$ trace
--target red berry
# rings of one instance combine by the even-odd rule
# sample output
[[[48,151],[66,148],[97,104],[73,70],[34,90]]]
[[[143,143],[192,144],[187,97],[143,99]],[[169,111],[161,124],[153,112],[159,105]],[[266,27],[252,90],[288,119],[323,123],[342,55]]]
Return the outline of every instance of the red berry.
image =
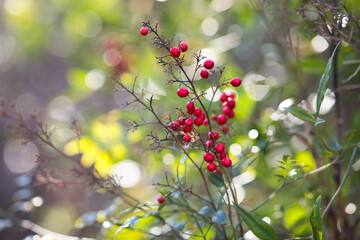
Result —
[[[209,76],[209,72],[208,71],[203,69],[203,70],[200,71],[200,76],[203,78],[208,78]]]
[[[220,154],[220,158],[222,161],[222,159],[226,158],[227,155],[225,151],[224,151]]]
[[[222,174],[221,170],[220,170],[217,169],[213,172],[219,174],[219,175],[223,175]]]
[[[194,124],[197,126],[201,126],[203,123],[204,119],[201,117],[197,117],[196,119],[195,117]]]
[[[185,120],[187,120],[183,117],[179,117],[178,119],[178,123],[181,125],[184,125],[185,124]]]
[[[187,109],[193,109],[194,107],[194,102],[191,102],[191,101],[187,103],[186,106]]]
[[[207,140],[205,144],[207,148],[211,148],[213,146],[213,142],[210,140],[208,140],[208,142]]]
[[[191,119],[187,119],[185,122],[186,125],[190,127],[193,125],[193,120]]]
[[[237,87],[241,85],[241,79],[237,78],[233,78],[230,83],[232,83],[230,84],[234,87]]]
[[[183,127],[182,125],[182,130],[186,133],[187,133],[191,132],[192,128],[192,127],[184,125]]]
[[[230,167],[232,163],[232,162],[229,158],[226,158],[222,159],[222,165],[225,167]]]
[[[234,99],[230,98],[229,97],[226,103],[226,107],[227,106],[233,109],[235,107],[236,103]]]
[[[225,151],[225,145],[221,143],[220,143],[215,146],[215,150],[217,153],[221,153]]]
[[[188,97],[189,91],[185,88],[181,88],[177,91],[177,95],[182,98],[186,97],[187,95]]]
[[[231,109],[231,112],[228,114],[229,118],[233,118],[235,116],[235,112]]]
[[[203,111],[200,116],[201,118],[205,119],[206,117],[205,113]]]
[[[161,195],[157,197],[157,200],[159,204],[160,204],[164,203],[165,199],[165,196]]]
[[[193,114],[195,109],[193,107],[192,109],[188,109],[187,111],[191,116]]]
[[[212,130],[212,131],[208,133],[208,135],[211,140],[215,140],[218,139],[219,135],[219,134],[216,130]]]
[[[213,162],[215,158],[213,154],[208,152],[203,155],[203,159],[207,162]]]
[[[232,109],[226,106],[223,108],[223,113],[226,115],[228,115],[232,112],[230,111],[234,111]]]
[[[228,127],[224,125],[224,126],[221,127],[221,130],[226,134],[229,132],[229,128]]]
[[[226,93],[222,93],[220,99],[221,102],[225,102],[227,100],[228,96]]]
[[[194,113],[195,116],[200,116],[202,114],[202,110],[199,108],[195,108]]]
[[[191,136],[189,135],[185,135],[183,138],[184,141],[186,142],[190,142],[191,140]]]
[[[179,124],[176,122],[174,121],[169,124],[169,128],[173,130],[174,131],[178,131],[179,129]]]
[[[207,170],[211,172],[215,171],[217,166],[215,165],[217,164],[210,162],[212,163],[208,163],[207,166]]]
[[[207,118],[205,118],[203,122],[204,125],[207,126],[208,126],[209,122]]]
[[[140,31],[141,35],[146,36],[148,33],[148,29],[144,27],[140,29]]]
[[[217,123],[220,125],[222,125],[226,123],[227,121],[227,117],[226,116],[221,114],[222,115],[218,115],[217,119]]]
[[[217,120],[217,116],[214,112],[214,115],[213,113],[211,117],[212,119],[212,120],[216,121]]]
[[[230,93],[226,95],[228,96],[226,97],[234,99],[235,97],[234,93]]]
[[[203,65],[204,65],[204,68],[208,69],[212,69],[214,66],[214,62],[211,60],[206,60]]]
[[[174,47],[170,49],[170,54],[174,57],[179,57],[181,52],[180,52],[179,48],[175,47]]]
[[[182,52],[186,52],[188,48],[188,47],[187,43],[183,42],[181,42],[179,46],[179,47]]]

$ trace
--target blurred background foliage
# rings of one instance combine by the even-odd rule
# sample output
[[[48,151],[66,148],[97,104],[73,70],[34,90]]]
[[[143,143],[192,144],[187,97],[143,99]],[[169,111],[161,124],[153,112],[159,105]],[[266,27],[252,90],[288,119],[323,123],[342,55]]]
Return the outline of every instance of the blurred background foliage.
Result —
[[[160,129],[145,127],[132,132],[127,130],[129,120],[141,121],[141,117],[150,121],[152,117],[139,106],[121,109],[130,96],[120,91],[114,91],[114,84],[106,75],[117,76],[120,72],[123,81],[130,85],[137,75],[140,88],[147,97],[154,94],[157,100],[155,108],[162,115],[175,111],[173,107],[184,106],[185,101],[173,97],[177,87],[163,85],[168,77],[156,63],[155,57],[165,54],[152,46],[149,37],[142,37],[139,33],[141,22],[150,19],[154,24],[157,20],[168,38],[173,34],[190,45],[187,55],[189,72],[194,61],[191,56],[200,50],[218,65],[226,66],[225,76],[230,77],[241,76],[244,86],[237,91],[236,119],[231,126],[233,137],[228,140],[230,156],[237,164],[246,152],[252,155],[242,166],[236,181],[239,200],[246,200],[249,207],[255,206],[282,183],[274,174],[279,174],[278,161],[287,153],[307,172],[319,166],[307,144],[301,138],[312,139],[306,132],[302,121],[293,117],[284,111],[284,107],[301,103],[305,98],[310,102],[309,111],[315,113],[316,91],[331,51],[329,43],[318,32],[316,26],[319,17],[313,11],[304,11],[310,21],[304,21],[299,13],[305,1],[268,1],[265,7],[267,19],[257,10],[253,1],[213,0],[186,0],[182,1],[150,0],[2,0],[0,19],[0,95],[8,101],[14,101],[17,107],[25,112],[37,110],[44,121],[52,123],[56,128],[52,140],[68,155],[83,154],[80,161],[86,167],[94,166],[102,177],[115,173],[122,177],[120,185],[139,200],[153,202],[158,192],[152,184],[163,180],[165,171],[172,175],[183,174],[188,171],[187,177],[196,189],[197,176],[194,170],[186,166],[180,155],[169,150],[153,153],[145,136]],[[97,191],[87,186],[70,185],[66,187],[33,186],[37,164],[35,155],[48,150],[30,143],[25,146],[1,124],[0,152],[2,157],[0,188],[2,195],[0,202],[3,213],[10,212],[31,220],[52,231],[65,234],[112,239],[117,229],[106,219],[107,215],[114,214],[123,222],[119,213],[124,207],[106,193]],[[311,233],[308,217],[316,197],[321,194],[329,197],[335,190],[333,180],[327,183],[328,188],[322,188],[317,175],[291,184],[257,213],[272,223],[280,237],[307,236]],[[343,130],[360,129],[359,91],[349,91],[340,98],[343,117]],[[336,145],[334,106],[334,95],[329,91],[325,98],[320,115],[327,121],[320,129],[329,145]],[[360,165],[357,161],[353,168],[357,173],[352,175],[343,195],[348,216],[358,215],[358,180]],[[358,59],[347,44],[342,44],[339,56],[339,80],[347,79],[355,70],[357,65],[343,62]],[[0,225],[2,239],[40,239],[27,230],[16,228],[14,223],[3,220]],[[71,179],[75,179],[70,171],[73,166],[64,160],[47,163],[56,167]],[[142,239],[147,237],[143,233],[124,229],[116,239]],[[71,123],[74,119],[85,128],[81,139],[76,139]],[[360,2],[348,1],[354,10],[360,8]],[[208,87],[207,82],[196,85],[205,91]],[[193,156],[201,161],[201,152],[193,151]],[[330,169],[322,173],[331,179],[332,173]],[[246,239],[256,239],[250,232]],[[324,157],[323,165],[331,160]],[[144,218],[139,224],[147,224]],[[273,33],[279,41],[274,42]]]

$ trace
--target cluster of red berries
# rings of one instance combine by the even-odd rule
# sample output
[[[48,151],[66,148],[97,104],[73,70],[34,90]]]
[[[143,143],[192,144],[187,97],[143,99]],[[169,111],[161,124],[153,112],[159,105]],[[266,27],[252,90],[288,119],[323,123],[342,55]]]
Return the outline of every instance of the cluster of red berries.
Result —
[[[208,135],[210,139],[210,140],[206,141],[205,145],[206,145],[208,152],[204,153],[203,157],[204,161],[208,162],[207,166],[207,170],[211,172],[215,172],[221,174],[221,170],[217,170],[217,165],[213,162],[216,160],[220,163],[225,167],[230,167],[232,163],[230,159],[226,157],[227,155],[226,151],[225,150],[225,146],[223,143],[219,143],[214,146],[214,141],[216,141],[219,136],[219,133],[215,130],[211,131]]]

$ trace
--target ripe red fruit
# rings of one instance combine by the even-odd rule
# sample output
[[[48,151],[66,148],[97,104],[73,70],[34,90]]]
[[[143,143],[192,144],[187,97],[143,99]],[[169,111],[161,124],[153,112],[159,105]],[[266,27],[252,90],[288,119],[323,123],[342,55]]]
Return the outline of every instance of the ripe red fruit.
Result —
[[[220,170],[217,169],[213,172],[219,174],[219,175],[223,175],[222,174],[221,170]]]
[[[214,62],[213,61],[208,59],[208,60],[205,61],[203,65],[204,65],[204,68],[208,69],[212,69],[214,66]]]
[[[232,109],[226,106],[223,108],[223,113],[226,115],[228,115],[232,112],[230,111],[234,111]]]
[[[226,97],[234,99],[235,97],[234,93],[230,93],[226,95],[228,96]]]
[[[217,119],[217,123],[220,125],[222,125],[226,123],[227,121],[227,117],[226,116],[221,114],[222,115],[218,115]]]
[[[183,135],[183,140],[186,142],[190,142],[191,140],[191,136],[189,135],[185,135],[184,137]]]
[[[217,120],[217,116],[214,112],[214,115],[213,113],[211,117],[212,119],[212,120],[216,121]]]
[[[203,70],[200,71],[200,76],[203,78],[208,78],[209,76],[209,72],[208,71],[203,69]]]
[[[220,99],[221,102],[225,102],[227,100],[228,96],[226,93],[222,93]]]
[[[187,111],[191,116],[194,112],[194,108],[190,109],[188,109]]]
[[[234,99],[230,98],[228,98],[226,103],[225,104],[226,106],[233,109],[235,107],[236,103]]]
[[[215,171],[217,166],[215,165],[217,164],[210,162],[212,163],[208,163],[207,166],[207,170],[211,172]]]
[[[193,109],[194,107],[194,102],[191,102],[191,101],[187,103],[186,106],[187,109]]]
[[[201,126],[203,123],[204,119],[201,117],[197,117],[196,119],[195,117],[194,124],[197,126]]]
[[[202,110],[199,108],[195,108],[194,113],[195,116],[200,116],[202,114]]]
[[[185,125],[183,127],[182,125],[182,130],[186,133],[187,133],[191,132],[192,128],[192,127]]]
[[[220,158],[222,161],[222,159],[226,158],[227,155],[225,151],[224,151],[220,154]]]
[[[205,113],[203,111],[200,116],[201,118],[205,119],[206,117]]]
[[[233,87],[237,87],[240,86],[242,81],[240,80],[242,79],[237,78],[233,78],[230,82],[230,83]]]
[[[212,130],[212,131],[208,133],[208,135],[211,140],[215,140],[218,139],[219,135],[219,134],[216,130]]]
[[[186,97],[187,95],[188,97],[189,91],[185,88],[181,88],[177,91],[177,95],[182,98]]]
[[[205,144],[207,148],[211,148],[213,146],[213,142],[210,140],[208,140],[208,142],[207,140]]]
[[[170,54],[174,57],[179,57],[181,52],[180,52],[179,48],[175,47],[174,47],[170,49]]]
[[[161,195],[157,197],[157,200],[159,204],[160,204],[164,203],[165,199],[165,196]]]
[[[221,127],[221,129],[226,135],[229,131],[229,130],[228,126],[225,125]]]
[[[228,114],[229,118],[233,118],[235,116],[235,112],[231,109],[230,113]]]
[[[190,127],[193,125],[193,120],[191,119],[187,119],[185,122],[186,125]]]
[[[207,118],[205,120],[204,118],[203,124],[206,126],[208,126],[209,122]]]
[[[169,128],[174,131],[178,131],[179,129],[179,124],[176,122],[174,121],[169,124]]]
[[[183,117],[179,117],[178,119],[178,123],[181,125],[184,125],[185,124],[185,120],[187,120]]]
[[[207,162],[213,162],[215,158],[213,154],[208,152],[203,155],[203,159]]]
[[[229,158],[226,158],[222,159],[222,165],[225,167],[230,167],[232,163],[232,162]]]
[[[182,52],[186,52],[188,48],[188,47],[187,43],[183,42],[181,42],[179,46],[179,47]]]
[[[225,145],[221,143],[220,143],[215,146],[215,150],[217,153],[221,153],[225,151]]]
[[[148,29],[144,27],[140,29],[140,31],[141,35],[146,36],[148,33]]]

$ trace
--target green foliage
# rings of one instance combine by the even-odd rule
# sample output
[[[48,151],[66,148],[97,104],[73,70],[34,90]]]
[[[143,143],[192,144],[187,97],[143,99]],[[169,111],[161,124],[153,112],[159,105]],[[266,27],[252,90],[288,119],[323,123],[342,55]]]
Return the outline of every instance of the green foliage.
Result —
[[[316,240],[322,240],[322,220],[320,210],[321,198],[321,194],[316,200],[313,208],[311,213],[310,220],[311,225],[313,234],[312,235],[313,239]]]
[[[314,116],[307,111],[302,108],[295,106],[291,106],[284,109],[286,110],[294,116],[304,121],[315,122],[316,122]]]

